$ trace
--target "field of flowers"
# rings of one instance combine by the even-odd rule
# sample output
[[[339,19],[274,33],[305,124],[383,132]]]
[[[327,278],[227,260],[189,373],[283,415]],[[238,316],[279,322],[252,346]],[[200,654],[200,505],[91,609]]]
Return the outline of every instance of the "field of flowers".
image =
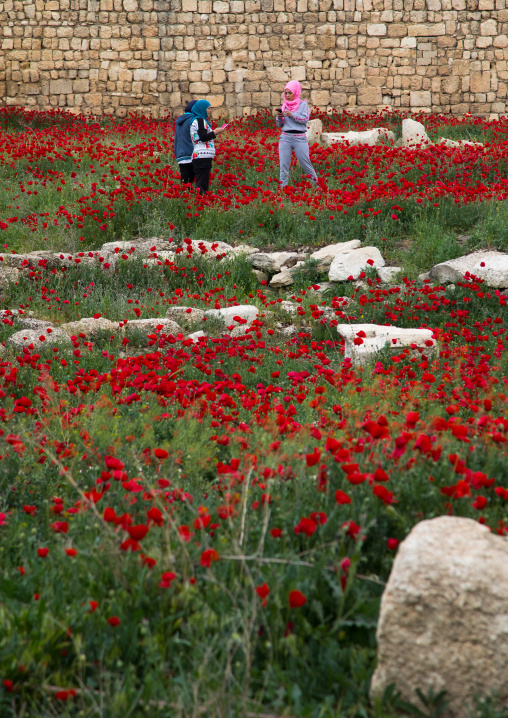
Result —
[[[398,544],[419,520],[445,514],[472,517],[502,535],[508,532],[508,297],[471,275],[451,289],[415,278],[434,264],[479,247],[508,250],[508,121],[422,117],[431,136],[479,140],[484,147],[404,149],[396,146],[313,148],[311,154],[322,181],[318,194],[294,167],[291,188],[278,188],[277,134],[268,115],[235,121],[221,142],[209,196],[198,199],[180,188],[172,156],[171,123],[134,117],[121,121],[9,110],[0,112],[0,234],[4,255],[49,249],[73,256],[67,266],[50,268],[44,260],[27,262],[17,282],[1,286],[3,312],[0,328],[0,716],[81,716],[85,718],[286,716],[391,718],[402,708],[392,691],[372,706],[367,694],[376,656],[375,632],[380,600]],[[401,283],[383,286],[370,270],[360,283],[345,282],[318,294],[320,278],[312,262],[306,262],[288,294],[259,285],[245,256],[222,259],[194,249],[188,238],[243,243],[270,249],[314,248],[356,237],[380,248],[387,260],[405,268]],[[122,325],[136,318],[163,318],[172,306],[211,308],[256,304],[260,317],[241,334],[239,318],[224,331],[210,320],[191,323],[177,336],[159,330],[137,342],[118,331],[74,336],[70,348],[54,344],[48,331],[40,342],[17,351],[8,343],[21,312],[56,325],[95,315]],[[440,350],[432,359],[405,350],[362,367],[352,365],[336,332],[337,322],[366,322],[432,328]],[[81,262],[110,240],[157,237],[178,259],[152,264],[126,252],[114,265]],[[327,129],[360,129],[383,125],[399,133],[402,116],[370,117],[334,113],[322,118]],[[280,332],[283,298],[299,304],[292,335]],[[506,716],[485,704],[479,705],[476,717]],[[187,332],[205,328],[207,336],[194,342]]]

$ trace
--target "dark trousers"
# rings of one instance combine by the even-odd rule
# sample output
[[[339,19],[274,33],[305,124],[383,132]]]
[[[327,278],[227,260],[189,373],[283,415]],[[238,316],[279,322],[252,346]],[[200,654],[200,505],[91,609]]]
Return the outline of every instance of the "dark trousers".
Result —
[[[195,174],[192,162],[190,163],[179,164],[179,166],[181,177],[181,184],[193,184],[195,179]]]
[[[200,191],[201,194],[205,194],[209,191],[210,175],[212,164],[212,159],[198,159],[193,161],[193,168],[196,179],[196,191]]]

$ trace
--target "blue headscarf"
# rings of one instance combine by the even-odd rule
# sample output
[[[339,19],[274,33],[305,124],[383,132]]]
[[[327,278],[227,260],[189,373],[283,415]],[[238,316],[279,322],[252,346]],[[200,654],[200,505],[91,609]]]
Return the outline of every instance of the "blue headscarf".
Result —
[[[191,113],[192,111],[192,116],[197,118],[201,118],[205,120],[207,119],[207,109],[212,105],[206,100],[198,100],[192,108]]]

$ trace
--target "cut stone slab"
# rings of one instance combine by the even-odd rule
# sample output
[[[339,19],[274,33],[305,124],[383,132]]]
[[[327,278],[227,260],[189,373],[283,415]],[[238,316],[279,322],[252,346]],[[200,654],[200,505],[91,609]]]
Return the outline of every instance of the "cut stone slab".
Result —
[[[307,127],[306,136],[309,145],[320,141],[321,136],[323,128],[322,121],[319,119],[309,120]]]
[[[379,267],[377,270],[378,275],[382,283],[390,283],[399,275],[402,270],[402,267]]]
[[[424,125],[421,123],[411,119],[405,119],[402,123],[402,138],[403,146],[408,147],[424,146],[429,144],[430,140],[426,132]]]
[[[429,329],[398,328],[400,327],[358,323],[354,324],[337,324],[338,334],[345,340],[345,358],[349,358],[354,364],[364,364],[375,357],[378,352],[384,350],[399,354],[405,348],[409,347],[415,350],[422,349],[424,354],[429,357],[437,350],[437,341],[432,337],[433,331]]]
[[[298,261],[299,257],[299,253],[292,252],[260,253],[258,252],[250,255],[249,260],[254,268],[270,275],[279,273],[286,262],[294,258]]]
[[[373,146],[382,138],[389,140],[395,141],[395,137],[394,133],[386,128],[374,128],[367,131],[351,131],[343,133],[322,133],[321,138],[322,142],[329,147],[335,144],[343,144],[358,145],[363,144]]]
[[[71,345],[71,341],[68,335],[60,329],[49,327],[50,331],[47,331],[48,328],[46,324],[46,330],[23,329],[12,335],[6,342],[15,348],[22,348],[33,344],[34,350],[39,351],[46,346],[53,347],[51,346],[66,344]]]
[[[14,283],[19,281],[20,273],[18,269],[13,267],[4,267],[0,265],[0,288],[6,288],[10,283]]]
[[[347,242],[332,244],[324,247],[314,252],[310,255],[310,259],[314,260],[318,262],[316,269],[320,272],[326,271],[330,266],[335,257],[342,254],[347,254],[353,250],[358,248],[362,245],[360,240],[355,239]]]
[[[192,323],[202,320],[206,313],[202,310],[197,308],[182,306],[170,306],[166,313],[166,317],[172,320],[181,326],[187,326]]]
[[[87,317],[80,320],[60,325],[59,328],[69,336],[79,336],[79,334],[85,334],[88,339],[94,338],[102,332],[109,332],[112,334],[119,333],[119,328],[118,323],[113,322],[103,317],[96,318],[92,317]]]
[[[123,326],[123,330],[126,335],[137,333],[154,333],[171,335],[175,336],[182,333],[181,327],[175,322],[172,319],[162,318],[150,318],[130,320]]]
[[[258,317],[259,311],[257,307],[253,305],[238,305],[236,306],[210,310],[204,312],[206,317],[221,319],[227,324],[234,324],[234,316],[238,316],[242,319],[246,320],[249,325]]]
[[[430,278],[439,283],[461,281],[467,272],[482,279],[488,287],[503,289],[508,287],[508,254],[495,251],[486,251],[482,252],[476,252],[435,265],[429,272]]]
[[[346,281],[350,277],[357,279],[363,270],[371,266],[376,268],[384,267],[385,262],[379,250],[375,247],[363,247],[358,249],[354,249],[346,254],[338,254],[333,260],[330,266],[329,273],[329,280],[332,282]],[[373,261],[373,265],[368,263],[369,259]]]
[[[494,694],[500,705],[508,706],[508,640],[508,541],[471,519],[447,516],[443,516],[418,523],[399,547],[388,582],[382,597],[377,633],[378,661],[371,685],[371,696],[381,696],[385,688],[394,683],[403,698],[419,705],[416,688],[427,694],[432,688],[435,694],[445,689],[450,704],[442,718],[463,718],[471,712],[474,697]]]

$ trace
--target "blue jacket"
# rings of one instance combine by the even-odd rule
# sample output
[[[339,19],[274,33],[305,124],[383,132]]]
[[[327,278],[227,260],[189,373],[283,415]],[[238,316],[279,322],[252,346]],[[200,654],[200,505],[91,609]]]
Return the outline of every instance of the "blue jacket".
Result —
[[[189,111],[176,119],[175,130],[174,150],[177,163],[186,162],[190,162],[192,159],[192,155],[194,147],[190,133],[190,125],[194,117]]]

